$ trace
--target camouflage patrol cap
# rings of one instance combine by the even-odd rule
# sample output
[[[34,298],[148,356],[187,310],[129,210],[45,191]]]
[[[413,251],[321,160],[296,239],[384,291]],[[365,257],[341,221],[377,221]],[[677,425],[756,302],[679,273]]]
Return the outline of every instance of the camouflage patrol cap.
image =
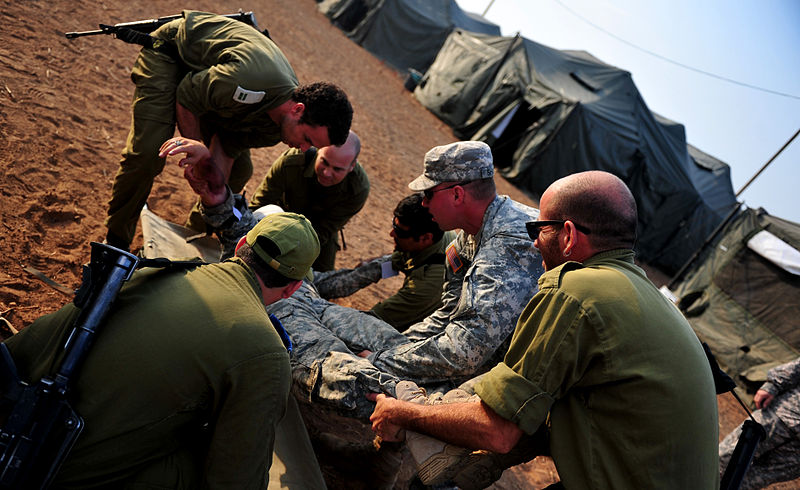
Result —
[[[462,141],[432,148],[426,153],[424,161],[424,172],[407,186],[414,191],[420,191],[432,188],[444,182],[466,182],[493,177],[493,161],[490,147],[486,143],[478,141]]]
[[[265,265],[274,269],[287,278],[298,280],[305,278],[312,280],[313,276],[311,269],[312,264],[316,260],[320,250],[318,237],[309,220],[302,215],[286,212],[269,214],[247,233],[246,242]]]

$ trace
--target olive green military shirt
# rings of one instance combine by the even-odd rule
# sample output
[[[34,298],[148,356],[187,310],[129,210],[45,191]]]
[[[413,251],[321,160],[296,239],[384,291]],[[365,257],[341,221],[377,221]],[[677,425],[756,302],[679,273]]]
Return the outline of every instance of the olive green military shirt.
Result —
[[[193,11],[184,11],[184,18],[171,22],[178,26],[174,41],[182,61],[190,70],[179,84],[176,91],[177,101],[201,119],[201,125],[212,128],[219,135],[227,155],[235,155],[243,149],[276,145],[281,141],[279,126],[266,113],[290,99],[292,92],[298,85],[296,74],[284,55],[274,42],[250,26],[218,15]]]
[[[321,250],[333,243],[337,243],[337,232],[344,227],[348,220],[362,209],[368,197],[370,186],[368,178],[361,164],[357,162],[353,170],[338,184],[326,187],[319,184],[314,168],[316,149],[312,148],[306,152],[295,149],[287,150],[273,163],[264,179],[254,193],[248,206],[253,209],[269,204],[279,205],[284,211],[302,214],[311,222],[319,238]]]
[[[75,410],[85,419],[85,428],[56,478],[54,488],[118,488],[135,482],[147,488],[177,488],[266,489],[277,424],[285,412],[290,383],[289,357],[281,340],[267,317],[256,276],[243,262],[236,258],[226,262],[175,272],[147,269],[136,273],[120,293],[81,370],[73,391]],[[41,318],[5,342],[24,380],[35,381],[49,373],[56,362],[78,311],[71,303],[55,313]]]
[[[404,330],[409,326],[420,321],[438,309],[442,304],[442,289],[446,272],[445,259],[445,249],[455,237],[455,232],[447,231],[440,240],[427,248],[415,254],[396,251],[391,256],[393,268],[405,275],[402,287],[393,295],[374,305],[371,310],[374,314],[400,331]]]
[[[506,357],[476,385],[476,394],[501,416],[515,423],[525,432],[532,435],[549,416],[551,431],[550,450],[565,488],[620,489],[667,488],[718,489],[718,423],[716,393],[709,365],[699,340],[676,307],[667,300],[634,263],[632,250],[615,250],[596,255],[583,263],[568,262],[541,275],[538,291],[520,316]]]

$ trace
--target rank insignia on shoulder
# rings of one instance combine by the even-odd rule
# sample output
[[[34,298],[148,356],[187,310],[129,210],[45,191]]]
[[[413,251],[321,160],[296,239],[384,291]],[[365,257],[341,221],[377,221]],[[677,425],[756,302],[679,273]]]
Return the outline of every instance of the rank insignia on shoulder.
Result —
[[[246,104],[254,104],[260,102],[264,99],[265,95],[265,91],[253,91],[245,89],[238,85],[235,92],[233,95],[233,99],[238,102]]]
[[[455,244],[450,244],[445,251],[448,264],[454,273],[458,271],[463,265],[463,263],[460,258],[456,249]]]

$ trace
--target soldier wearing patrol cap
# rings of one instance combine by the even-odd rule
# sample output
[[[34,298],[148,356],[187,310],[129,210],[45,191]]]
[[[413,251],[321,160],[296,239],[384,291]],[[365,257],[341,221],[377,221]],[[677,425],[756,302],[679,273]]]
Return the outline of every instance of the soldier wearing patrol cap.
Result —
[[[296,347],[292,361],[295,387],[309,401],[334,407],[341,413],[367,420],[374,406],[365,396],[369,392],[394,393],[394,386],[401,379],[413,380],[426,388],[441,390],[455,387],[501,360],[514,325],[525,304],[537,292],[537,279],[542,272],[541,259],[526,231],[525,222],[537,219],[538,211],[495,193],[491,151],[485,143],[468,141],[437,147],[425,154],[425,172],[409,186],[426,194],[423,202],[442,229],[462,229],[446,251],[446,275],[440,308],[402,333],[398,332],[390,325],[368,314],[330,303],[320,298],[313,285],[305,283],[294,296],[269,306],[268,310],[279,318],[291,334]]]
[[[113,185],[106,224],[108,230],[106,242],[117,247],[127,249],[133,238],[139,214],[148,197],[155,177],[162,171],[165,160],[158,155],[160,146],[173,136],[176,124],[182,137],[204,141],[234,192],[239,193],[252,175],[249,149],[275,145],[282,141],[291,147],[306,151],[312,146],[318,148],[343,144],[347,138],[352,118],[352,108],[345,93],[334,84],[323,82],[300,85],[292,67],[279,48],[269,38],[252,27],[236,20],[206,12],[184,11],[183,17],[164,24],[151,34],[159,40],[154,48],[143,47],[132,69],[131,78],[135,85],[133,98],[131,128]],[[197,217],[190,225],[199,227],[203,222]]]
[[[267,216],[241,240],[236,257],[222,263],[202,265],[189,270],[145,269],[138,271],[122,289],[75,382],[73,407],[84,418],[86,427],[55,478],[55,488],[215,488],[266,489],[277,425],[284,415],[291,381],[287,337],[280,324],[270,320],[263,306],[291,295],[308,275],[320,245],[310,222],[301,215],[282,213]],[[79,310],[71,303],[55,313],[41,318],[5,342],[24,381],[39,380],[57,360]]]

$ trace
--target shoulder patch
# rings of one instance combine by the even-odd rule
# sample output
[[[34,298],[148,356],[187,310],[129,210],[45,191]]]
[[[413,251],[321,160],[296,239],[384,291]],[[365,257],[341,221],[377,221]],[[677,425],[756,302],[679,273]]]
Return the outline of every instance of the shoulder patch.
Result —
[[[458,271],[463,265],[463,263],[459,256],[454,243],[448,246],[445,253],[446,254],[447,262],[451,269],[454,273]]]
[[[265,95],[265,91],[253,91],[245,89],[238,85],[235,92],[234,91],[233,99],[237,102],[245,104],[254,104],[260,102],[264,99]]]

